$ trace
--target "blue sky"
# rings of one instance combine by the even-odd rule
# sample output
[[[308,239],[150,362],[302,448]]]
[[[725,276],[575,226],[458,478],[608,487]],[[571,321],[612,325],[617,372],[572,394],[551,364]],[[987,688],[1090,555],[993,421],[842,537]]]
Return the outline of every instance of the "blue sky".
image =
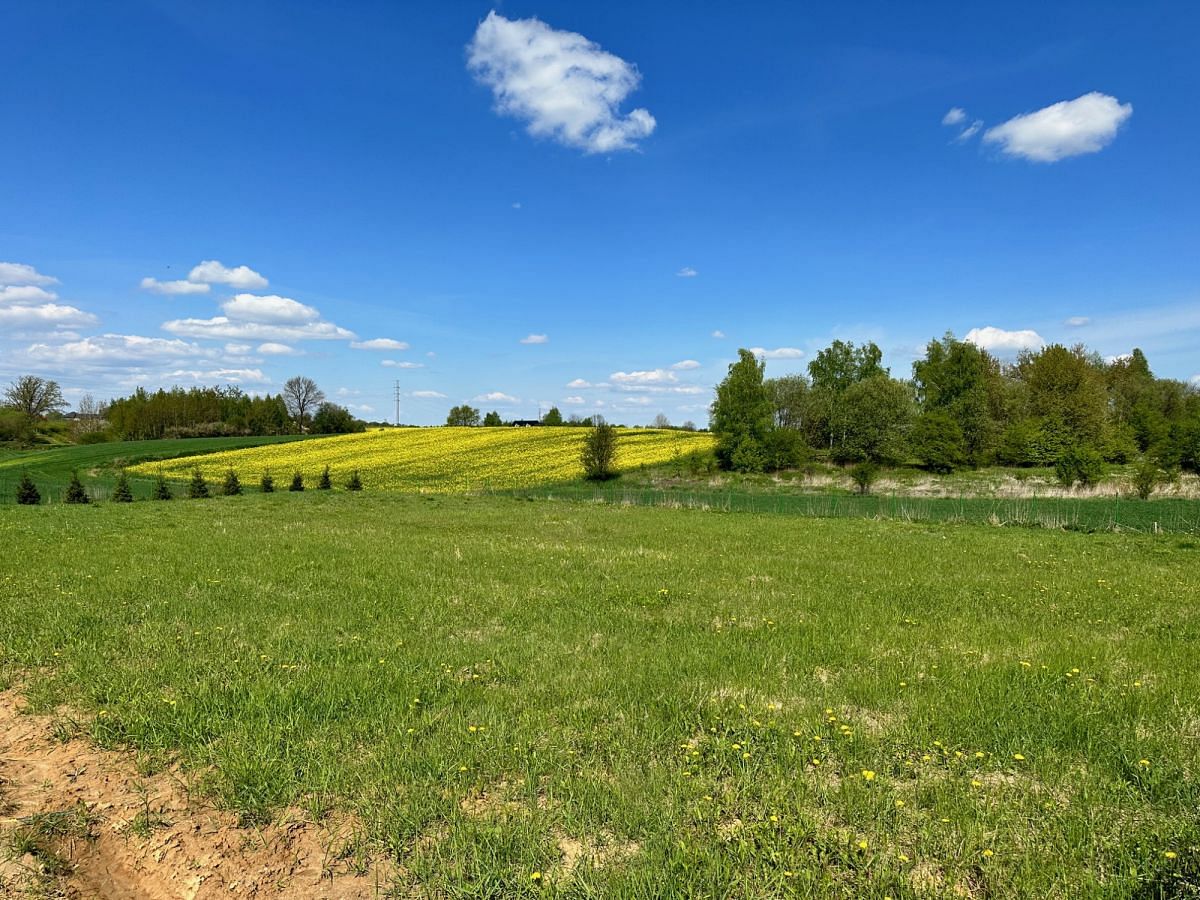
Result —
[[[512,416],[536,415],[539,405],[641,423],[658,414],[704,422],[711,389],[740,346],[767,349],[769,375],[802,370],[814,351],[835,338],[878,341],[894,374],[906,376],[923,343],[949,329],[1008,354],[1039,341],[1085,342],[1107,356],[1142,346],[1158,374],[1185,379],[1200,375],[1200,118],[1200,10],[1192,4],[801,4],[353,3],[145,2],[9,3],[0,12],[0,30],[11,36],[0,94],[0,380],[29,371],[58,379],[72,398],[126,393],[131,386],[234,382],[251,392],[275,391],[290,374],[312,374],[329,395],[367,417],[392,418],[394,381],[400,381],[404,422],[439,423],[449,405],[465,401]]]

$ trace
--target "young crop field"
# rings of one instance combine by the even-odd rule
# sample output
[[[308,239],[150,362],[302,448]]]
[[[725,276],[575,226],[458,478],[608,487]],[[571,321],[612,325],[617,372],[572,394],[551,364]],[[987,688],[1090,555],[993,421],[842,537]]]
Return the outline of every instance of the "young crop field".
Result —
[[[145,778],[164,772],[245,826],[245,845],[264,840],[284,815],[324,821],[346,814],[359,824],[351,859],[393,861],[387,885],[398,896],[475,897],[1195,898],[1200,882],[1200,594],[1200,549],[1193,538],[785,516],[452,495],[396,496],[333,492],[259,494],[190,502],[0,508],[0,698],[20,697],[33,717],[52,714],[61,741],[89,740],[101,753],[133,748]],[[161,810],[148,793],[144,809],[116,841],[146,857],[181,812]],[[26,822],[12,846],[34,847],[29,828],[107,832],[114,812],[97,806]],[[367,436],[275,448],[282,453],[367,440]],[[214,874],[205,889],[233,891]]]
[[[202,458],[143,464],[132,470],[146,476],[162,471],[169,478],[186,479],[197,466],[208,479],[217,479],[233,468],[244,482],[255,482],[268,470],[277,480],[299,471],[311,482],[328,466],[335,481],[342,482],[354,471],[360,472],[365,490],[438,493],[515,488],[580,479],[583,473],[580,457],[587,428],[500,428],[442,427],[423,429],[389,429],[310,440],[295,446],[263,447],[210,454]],[[618,440],[617,466],[623,470],[659,463],[712,446],[709,434],[645,429],[623,429]]]

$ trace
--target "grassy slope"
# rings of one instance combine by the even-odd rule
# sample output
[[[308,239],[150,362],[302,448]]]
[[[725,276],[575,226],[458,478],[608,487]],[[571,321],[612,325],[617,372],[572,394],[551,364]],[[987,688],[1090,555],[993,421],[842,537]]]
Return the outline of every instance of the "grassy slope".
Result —
[[[58,501],[73,471],[78,470],[82,481],[95,498],[106,497],[120,468],[148,461],[170,459],[233,449],[299,440],[299,435],[251,437],[207,438],[117,442],[88,445],[65,445],[18,451],[0,450],[0,504],[13,502],[13,493],[23,471],[28,471],[42,493],[44,501]],[[135,496],[148,498],[152,484],[152,473],[140,476],[132,475],[131,480]]]
[[[307,492],[186,503],[0,509],[1,668],[32,678],[26,689],[43,709],[66,699],[83,710],[82,723],[99,741],[170,753],[209,771],[208,786],[219,800],[258,816],[283,803],[349,805],[427,891],[480,898],[538,893],[531,872],[547,873],[540,890],[570,896],[914,896],[1084,896],[1177,896],[1200,875],[1200,781],[1197,548],[1190,540],[852,520],[822,520],[460,497],[417,498]],[[608,865],[562,877],[557,842],[565,837],[618,848]]]

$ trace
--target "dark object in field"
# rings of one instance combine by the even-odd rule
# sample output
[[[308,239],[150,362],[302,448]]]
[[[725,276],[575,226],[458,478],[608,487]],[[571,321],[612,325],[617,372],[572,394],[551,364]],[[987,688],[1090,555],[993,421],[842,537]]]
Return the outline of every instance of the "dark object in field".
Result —
[[[130,503],[134,500],[126,473],[122,470],[119,475],[110,498],[111,502]]]
[[[317,488],[320,490],[328,490],[332,488],[332,484],[329,466],[327,464],[323,470],[318,483]]]
[[[40,493],[27,472],[24,472],[18,484],[16,492],[16,503],[23,505],[36,505],[40,503],[41,497]]]
[[[264,471],[260,481],[260,491],[263,493],[271,493],[275,490],[273,477],[271,475],[269,471]]]
[[[79,479],[77,472],[72,472],[72,476],[64,496],[64,502],[71,504],[89,504],[91,499]]]
[[[873,462],[865,461],[853,466],[850,471],[850,476],[860,495],[869,495],[870,490],[878,475],[878,468]]]
[[[298,491],[304,491],[303,474],[297,470],[293,476],[289,486],[289,491],[297,492]]]
[[[188,497],[191,499],[201,499],[208,498],[210,494],[208,486],[200,469],[196,468],[193,471],[188,487]]]
[[[227,472],[222,485],[222,493],[226,496],[233,496],[240,495],[242,492],[240,481],[235,471],[231,468]]]
[[[174,496],[164,475],[160,472],[156,479],[155,487],[152,494],[152,499],[157,500],[173,500]]]
[[[346,491],[360,491],[364,488],[358,470],[354,470],[350,478],[346,484]]]
[[[586,437],[581,455],[581,460],[586,477],[590,480],[606,480],[616,477],[617,473],[615,465],[617,442],[617,431],[613,426],[603,423],[592,429]]]

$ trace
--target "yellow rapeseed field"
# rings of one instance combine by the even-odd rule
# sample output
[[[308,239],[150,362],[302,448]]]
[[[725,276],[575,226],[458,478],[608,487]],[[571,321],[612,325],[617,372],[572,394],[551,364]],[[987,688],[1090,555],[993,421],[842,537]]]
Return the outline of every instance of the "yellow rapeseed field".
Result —
[[[439,493],[526,487],[573,480],[583,476],[580,455],[588,429],[567,427],[528,428],[439,427],[377,430],[140,464],[129,471],[152,476],[161,471],[167,478],[186,479],[196,467],[211,481],[219,480],[232,467],[244,484],[255,484],[268,470],[282,490],[295,471],[303,473],[307,487],[313,487],[325,466],[329,467],[336,486],[343,484],[353,471],[359,471],[365,490]],[[620,470],[669,461],[675,457],[711,447],[711,435],[667,430],[622,429],[618,442],[617,466]]]

